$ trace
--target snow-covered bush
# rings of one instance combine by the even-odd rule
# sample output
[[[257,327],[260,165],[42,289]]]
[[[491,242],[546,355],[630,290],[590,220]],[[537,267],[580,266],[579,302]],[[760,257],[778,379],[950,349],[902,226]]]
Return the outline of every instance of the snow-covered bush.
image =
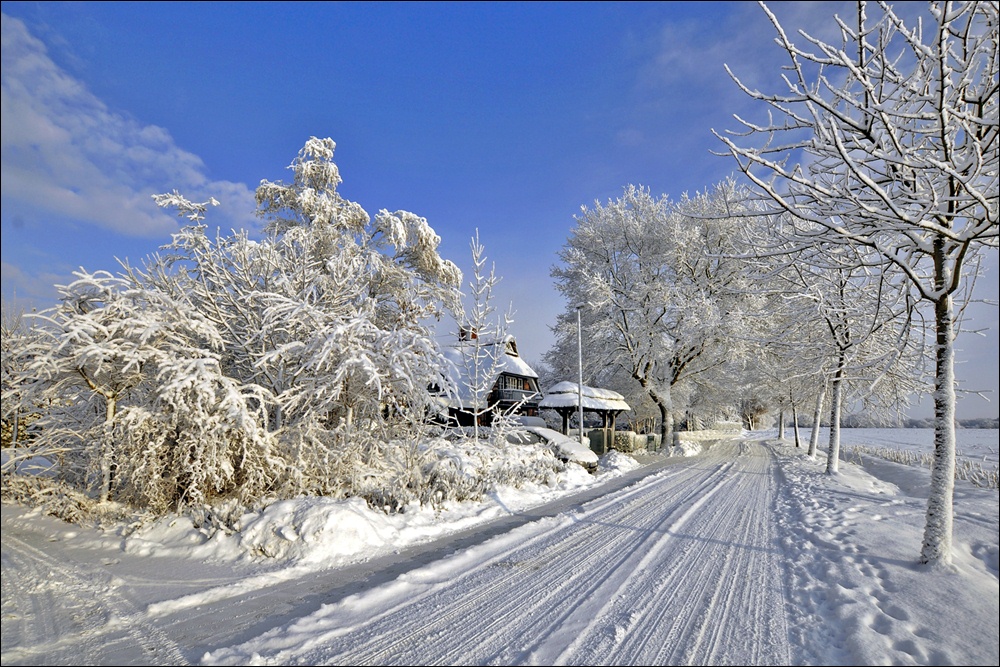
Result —
[[[637,436],[636,432],[628,431],[615,431],[612,443],[612,449],[626,453],[631,453],[645,448],[647,440],[644,436]]]
[[[595,451],[604,452],[614,450],[625,453],[630,453],[645,450],[655,450],[659,441],[659,434],[638,434],[633,431],[625,431],[621,430],[611,431],[604,429],[593,429],[587,434],[591,446]]]
[[[254,241],[245,231],[210,239],[204,219],[213,201],[194,204],[176,192],[154,198],[162,206],[175,208],[189,223],[139,269],[123,262],[121,274],[79,272],[75,281],[61,288],[61,304],[39,316],[39,336],[4,358],[5,368],[24,369],[4,379],[4,411],[44,405],[32,429],[35,439],[19,458],[44,455],[55,464],[47,489],[65,488],[92,502],[63,503],[67,517],[112,506],[153,516],[180,511],[208,529],[235,529],[243,508],[255,509],[277,500],[305,496],[362,499],[375,508],[394,513],[415,502],[433,505],[480,498],[495,486],[549,482],[564,466],[546,447],[509,447],[507,437],[522,427],[500,417],[486,442],[435,437],[427,418],[441,399],[432,388],[448,390],[444,358],[426,324],[446,314],[460,316],[460,271],[436,253],[440,240],[424,219],[405,211],[382,211],[372,220],[361,207],[340,197],[332,141],[311,138],[293,162],[291,184],[262,182],[257,194],[260,215],[268,220],[266,238]],[[22,479],[14,483],[4,474],[4,493],[28,500],[52,494]],[[17,471],[15,460],[4,471]]]
[[[14,355],[4,354],[5,369],[23,360],[23,371],[4,381],[4,412],[44,405],[32,431],[36,439],[27,455],[44,454],[57,463],[60,479],[103,500],[119,501],[157,512],[229,501],[250,504],[268,498],[306,494],[373,495],[372,488],[391,496],[420,495],[421,480],[411,474],[427,462],[384,443],[396,438],[419,443],[425,417],[435,401],[428,387],[440,383],[443,360],[426,323],[457,307],[461,272],[436,252],[440,240],[424,219],[405,211],[381,211],[373,221],[360,206],[340,198],[332,141],[311,138],[291,165],[294,177],[290,184],[262,181],[257,194],[260,215],[269,220],[267,237],[254,241],[245,231],[209,239],[203,220],[214,201],[193,204],[176,192],[154,198],[162,206],[175,208],[190,223],[139,269],[124,263],[122,274],[78,272],[76,281],[61,288],[61,304],[39,316],[39,337]]]
[[[112,426],[112,442],[115,449],[116,499],[160,513],[188,506],[198,506],[229,498],[249,505],[271,491],[283,466],[273,450],[273,438],[261,427],[262,421],[253,409],[261,403],[256,397],[247,395],[235,381],[222,375],[213,360],[197,359],[165,364],[155,378],[157,387],[153,404],[126,407]]]
[[[255,411],[262,402],[246,387],[223,374],[216,350],[223,348],[223,339],[213,324],[185,302],[146,285],[137,271],[114,277],[105,272],[90,274],[80,271],[72,284],[60,287],[61,305],[40,314],[40,336],[29,352],[30,359],[19,382],[20,401],[45,408],[30,428],[34,436],[28,451],[55,460],[60,479],[80,489],[92,489],[99,500],[118,500],[159,512],[221,496],[256,497],[268,488],[279,467],[269,452],[270,442]]]
[[[565,469],[565,464],[558,460],[548,447],[512,445],[492,437],[478,440],[453,434],[448,438],[432,437],[415,446],[410,443],[397,441],[385,444],[384,461],[400,459],[393,468],[399,475],[370,475],[356,494],[366,499],[371,507],[389,512],[401,511],[413,502],[438,508],[452,502],[481,500],[485,494],[501,486],[520,487],[526,484],[551,484],[557,474]]]

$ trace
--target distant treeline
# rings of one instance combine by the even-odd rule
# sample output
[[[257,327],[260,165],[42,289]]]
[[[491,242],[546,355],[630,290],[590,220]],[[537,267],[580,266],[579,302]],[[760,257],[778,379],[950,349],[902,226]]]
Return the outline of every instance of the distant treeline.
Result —
[[[934,418],[908,418],[895,423],[891,423],[862,414],[856,414],[845,417],[842,421],[842,427],[851,428],[934,428]],[[970,429],[995,429],[1000,428],[1000,419],[995,418],[981,418],[956,420],[956,427]]]
[[[888,420],[863,414],[853,414],[842,418],[841,428],[924,428],[931,429],[935,426],[933,418],[903,418],[896,420]],[[1000,429],[1000,418],[980,418],[956,420],[956,427],[968,429]],[[825,419],[821,421],[821,427],[829,427],[829,421]],[[804,421],[800,420],[800,427],[809,427]],[[791,421],[786,417],[786,427],[791,427]]]

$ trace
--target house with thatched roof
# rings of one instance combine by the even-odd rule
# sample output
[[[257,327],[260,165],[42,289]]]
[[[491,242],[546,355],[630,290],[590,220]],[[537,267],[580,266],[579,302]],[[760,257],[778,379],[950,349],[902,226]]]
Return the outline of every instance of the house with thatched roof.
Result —
[[[495,414],[513,414],[537,416],[539,401],[542,397],[538,383],[538,375],[519,354],[515,338],[509,335],[492,338],[478,335],[475,331],[462,330],[456,343],[444,347],[443,352],[448,361],[448,371],[458,393],[449,398],[447,407],[449,420],[460,425],[490,425]]]

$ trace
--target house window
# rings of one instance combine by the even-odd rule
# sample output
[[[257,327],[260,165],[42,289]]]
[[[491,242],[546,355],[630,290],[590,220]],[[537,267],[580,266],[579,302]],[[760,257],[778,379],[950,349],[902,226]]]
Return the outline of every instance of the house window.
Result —
[[[507,375],[502,375],[497,384],[499,389],[510,390],[530,390],[530,379]]]
[[[537,382],[532,378],[528,378],[521,376],[505,375],[499,376],[494,387],[496,390],[505,391],[530,392],[537,393]]]

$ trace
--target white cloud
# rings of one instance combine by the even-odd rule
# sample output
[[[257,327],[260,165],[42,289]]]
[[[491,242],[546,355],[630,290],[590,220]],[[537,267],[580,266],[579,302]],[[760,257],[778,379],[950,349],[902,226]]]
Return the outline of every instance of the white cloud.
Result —
[[[22,21],[4,14],[2,18],[2,88],[0,94],[3,121],[0,127],[2,194],[7,211],[33,210],[39,219],[50,218],[84,221],[103,229],[133,237],[163,238],[178,228],[178,219],[154,206],[151,195],[176,189],[192,200],[203,201],[212,195],[223,204],[213,216],[213,223],[235,227],[255,227],[253,192],[243,183],[209,181],[201,158],[177,146],[166,129],[141,123],[123,113],[115,112],[49,58],[45,45],[30,34]]]
[[[70,276],[48,272],[38,273],[28,273],[20,267],[8,262],[1,262],[0,267],[0,273],[4,288],[3,300],[5,308],[9,308],[13,311],[22,311],[26,313],[43,308],[55,303],[57,296],[56,284],[65,284]]]

